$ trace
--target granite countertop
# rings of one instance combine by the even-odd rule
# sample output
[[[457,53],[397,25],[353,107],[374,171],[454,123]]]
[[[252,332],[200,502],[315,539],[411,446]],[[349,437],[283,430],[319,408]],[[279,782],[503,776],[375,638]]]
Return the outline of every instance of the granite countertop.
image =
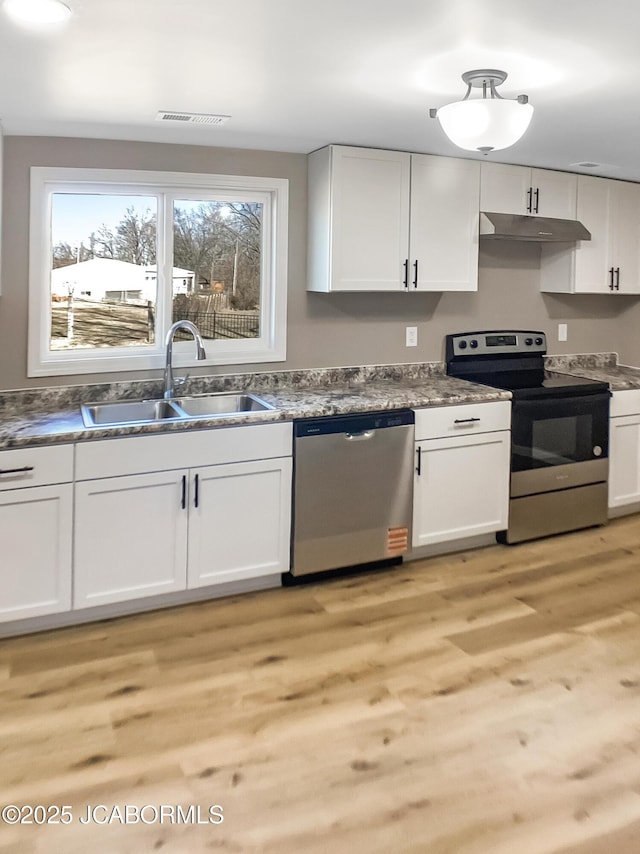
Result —
[[[269,411],[116,427],[84,428],[79,404],[119,400],[154,399],[163,397],[160,381],[137,381],[21,390],[0,392],[0,449],[5,449],[135,435],[172,432],[254,423],[278,422],[321,416],[511,399],[510,392],[448,377],[442,361],[401,365],[373,366],[193,377],[180,391],[182,396],[232,391],[252,391],[276,408]],[[615,353],[546,356],[546,369],[608,382],[612,391],[640,388],[640,369],[619,364]]]
[[[444,372],[444,364],[438,363],[347,368],[257,374],[242,374],[192,378],[181,391],[181,396],[224,391],[252,391],[276,408],[270,411],[117,427],[85,428],[80,411],[80,403],[127,399],[160,398],[163,392],[158,382],[137,382],[24,390],[0,393],[0,449],[5,449],[124,436],[171,432],[254,423],[278,422],[320,416],[510,399],[511,393],[449,377]]]
[[[584,354],[560,356],[546,356],[545,365],[548,369],[608,383],[611,391],[616,391],[632,389],[640,389],[640,368],[618,364],[616,353],[604,353],[600,354]]]

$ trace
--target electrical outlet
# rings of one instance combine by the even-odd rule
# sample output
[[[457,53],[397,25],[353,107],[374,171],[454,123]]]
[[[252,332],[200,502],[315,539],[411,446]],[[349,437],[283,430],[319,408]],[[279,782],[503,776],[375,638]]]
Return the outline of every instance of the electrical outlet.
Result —
[[[566,323],[558,323],[558,342],[566,342],[568,335],[568,327]]]
[[[417,332],[418,332],[417,327],[406,327],[406,347],[413,347],[417,346],[418,340],[417,342],[418,337]]]

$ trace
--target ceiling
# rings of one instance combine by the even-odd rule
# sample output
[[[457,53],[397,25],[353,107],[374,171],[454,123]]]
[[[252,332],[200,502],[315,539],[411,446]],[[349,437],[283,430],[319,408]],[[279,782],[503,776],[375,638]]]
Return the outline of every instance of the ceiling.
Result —
[[[640,77],[640,4],[633,0],[534,0],[320,0],[65,0],[74,12],[69,23],[48,29],[19,26],[0,11],[0,119],[6,135],[38,135],[137,140],[274,150],[306,153],[331,142],[449,155],[462,155],[444,136],[437,121],[428,118],[428,109],[462,97],[466,89],[459,76],[468,69],[491,67],[506,70],[510,76],[499,92],[509,98],[525,92],[536,109],[528,132],[519,143],[490,157],[495,160],[578,171],[640,181],[640,101],[637,90]],[[212,126],[155,121],[159,110],[231,115],[226,125]],[[591,169],[574,166],[584,162],[599,164]]]

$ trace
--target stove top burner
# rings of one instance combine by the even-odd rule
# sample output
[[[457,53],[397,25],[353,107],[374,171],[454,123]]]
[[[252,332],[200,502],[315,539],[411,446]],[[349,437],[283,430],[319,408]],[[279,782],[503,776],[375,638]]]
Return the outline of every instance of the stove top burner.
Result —
[[[593,393],[608,389],[608,385],[603,382],[561,373],[542,370],[538,370],[485,373],[454,374],[460,378],[512,392],[514,397],[550,396],[557,394],[567,395],[576,394]]]
[[[512,392],[514,399],[561,396],[568,397],[609,391],[607,383],[553,371],[545,371],[546,335],[538,331],[491,331],[454,334],[446,336],[446,369],[448,375]]]

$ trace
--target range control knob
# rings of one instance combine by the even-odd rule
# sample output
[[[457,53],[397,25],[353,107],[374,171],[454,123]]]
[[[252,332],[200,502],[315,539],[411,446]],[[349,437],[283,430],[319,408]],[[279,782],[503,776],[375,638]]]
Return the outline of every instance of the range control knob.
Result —
[[[476,349],[478,346],[478,342],[476,339],[472,339],[470,342],[470,346],[472,349]]]
[[[529,337],[525,339],[525,345],[530,346],[533,344],[533,339],[530,337]]]
[[[459,343],[459,349],[463,350],[466,349],[467,345],[467,344],[466,340],[461,340]]]
[[[538,337],[535,339],[535,343],[537,346],[541,346],[543,343],[543,339],[542,337]]]

